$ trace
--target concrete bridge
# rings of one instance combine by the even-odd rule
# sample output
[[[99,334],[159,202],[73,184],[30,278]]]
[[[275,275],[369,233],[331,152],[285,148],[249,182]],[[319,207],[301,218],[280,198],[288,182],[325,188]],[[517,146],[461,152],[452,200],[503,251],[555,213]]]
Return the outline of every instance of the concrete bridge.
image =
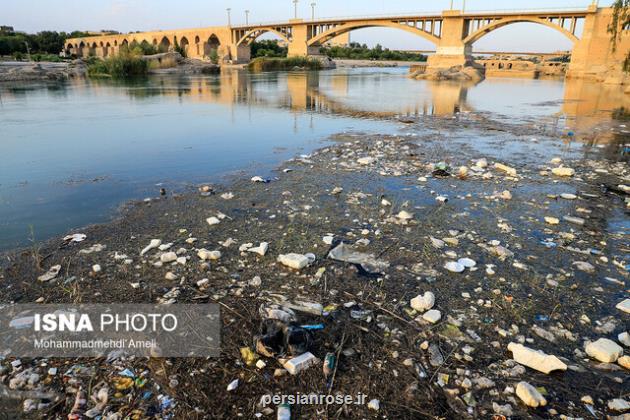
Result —
[[[626,53],[630,48],[630,31],[624,29],[621,42],[614,53],[610,47],[610,37],[607,30],[612,14],[612,9],[593,6],[584,9],[475,12],[464,12],[457,10],[448,10],[440,13],[428,14],[306,20],[298,19],[276,23],[147,32],[68,39],[65,45],[66,53],[84,57],[92,55],[102,57],[115,54],[124,46],[146,43],[164,51],[172,50],[176,44],[185,51],[188,57],[202,59],[217,56],[221,62],[246,63],[251,59],[251,43],[264,33],[274,33],[287,43],[290,56],[307,56],[318,55],[323,44],[354,30],[371,27],[395,28],[421,37],[435,45],[436,53],[429,58],[429,69],[472,64],[473,44],[484,36],[498,29],[514,23],[531,22],[552,28],[567,37],[573,44],[570,72],[577,76],[608,72],[619,73]]]

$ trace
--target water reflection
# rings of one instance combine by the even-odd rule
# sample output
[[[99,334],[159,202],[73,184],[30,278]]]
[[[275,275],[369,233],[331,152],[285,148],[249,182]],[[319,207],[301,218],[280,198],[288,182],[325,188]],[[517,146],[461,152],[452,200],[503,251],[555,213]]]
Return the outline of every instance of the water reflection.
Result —
[[[250,74],[242,71],[228,71],[216,76],[158,76],[136,83],[117,83],[106,81],[73,80],[63,84],[32,84],[0,87],[0,139],[3,149],[3,162],[0,166],[0,250],[23,244],[32,224],[37,239],[44,239],[73,227],[105,220],[115,206],[126,200],[155,194],[156,183],[165,183],[169,190],[190,183],[211,181],[219,175],[255,165],[262,171],[299,152],[307,152],[321,145],[321,139],[338,132],[349,130],[395,132],[401,126],[385,122],[393,116],[450,116],[456,113],[472,111],[501,123],[525,122],[578,133],[577,139],[589,143],[609,143],[612,158],[628,139],[617,121],[615,130],[593,128],[623,114],[622,107],[630,108],[630,97],[614,87],[574,80],[489,79],[477,85],[454,83],[435,83],[407,79],[407,69],[341,69],[335,71]]]

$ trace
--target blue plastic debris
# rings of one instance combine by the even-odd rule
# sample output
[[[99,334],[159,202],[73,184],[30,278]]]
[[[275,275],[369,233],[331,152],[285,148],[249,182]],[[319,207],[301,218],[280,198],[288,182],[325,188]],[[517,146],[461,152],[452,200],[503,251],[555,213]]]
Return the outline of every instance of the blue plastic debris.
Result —
[[[306,330],[321,330],[325,328],[324,324],[317,324],[313,325],[301,325],[301,329],[302,328]]]

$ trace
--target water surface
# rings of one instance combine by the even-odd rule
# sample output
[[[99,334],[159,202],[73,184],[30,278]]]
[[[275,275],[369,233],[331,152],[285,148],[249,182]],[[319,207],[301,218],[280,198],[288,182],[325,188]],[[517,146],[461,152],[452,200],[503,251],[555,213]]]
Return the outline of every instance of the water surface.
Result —
[[[131,84],[102,81],[76,80],[61,84],[0,85],[0,140],[3,158],[0,165],[0,250],[27,245],[30,239],[42,240],[91,223],[107,221],[122,202],[156,195],[161,187],[178,191],[202,182],[218,182],[224,175],[243,170],[247,175],[266,174],[282,160],[320,147],[328,136],[341,132],[397,132],[402,125],[380,118],[401,115],[449,116],[459,112],[485,113],[510,122],[551,121],[563,128],[585,130],[611,115],[624,99],[620,92],[603,92],[600,86],[577,81],[569,83],[557,80],[489,79],[475,86],[410,80],[406,68],[396,69],[341,69],[333,71],[250,74],[240,71],[227,71],[219,76],[161,76]]]

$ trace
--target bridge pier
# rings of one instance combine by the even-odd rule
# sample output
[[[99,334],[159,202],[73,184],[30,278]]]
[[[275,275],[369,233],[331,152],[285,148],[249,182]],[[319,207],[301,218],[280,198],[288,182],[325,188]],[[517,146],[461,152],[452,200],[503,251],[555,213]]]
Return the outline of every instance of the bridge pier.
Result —
[[[292,38],[288,45],[288,57],[303,57],[307,56],[320,55],[320,50],[321,46],[317,45],[309,46],[308,43],[309,38],[308,33],[308,25],[303,23],[302,19],[294,20],[289,21],[294,24],[292,31]]]
[[[231,44],[229,48],[229,54],[233,62],[238,64],[247,63],[251,62],[251,46],[247,44],[241,44],[239,45],[235,44]]]
[[[583,78],[596,80],[611,84],[630,84],[630,77],[623,70],[623,63],[627,53],[630,49],[630,31],[624,30],[618,43],[616,50],[612,51],[610,35],[608,31],[608,26],[612,20],[612,8],[598,8],[594,5],[589,8],[589,11],[598,13],[588,14],[584,23],[583,36],[574,46],[567,74],[567,78]]]
[[[436,47],[436,53],[428,58],[427,67],[430,70],[434,70],[459,66],[469,66],[473,65],[472,46],[466,45],[463,41],[465,38],[465,20],[460,10],[447,10],[442,13],[442,25],[440,31],[441,35],[439,43]]]

